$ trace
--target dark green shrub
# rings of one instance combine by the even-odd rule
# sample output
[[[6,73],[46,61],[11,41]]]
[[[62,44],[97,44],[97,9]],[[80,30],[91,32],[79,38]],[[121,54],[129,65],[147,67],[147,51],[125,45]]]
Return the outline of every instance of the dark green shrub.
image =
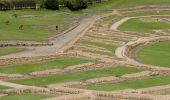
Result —
[[[71,10],[75,10],[84,9],[88,7],[88,1],[86,0],[67,0],[66,3],[66,7],[67,7]]]
[[[59,4],[58,0],[45,0],[45,8],[47,9],[54,10],[58,10],[59,8]]]
[[[0,3],[0,5],[1,9],[6,10],[8,10],[12,8],[12,4],[10,0],[1,0]]]

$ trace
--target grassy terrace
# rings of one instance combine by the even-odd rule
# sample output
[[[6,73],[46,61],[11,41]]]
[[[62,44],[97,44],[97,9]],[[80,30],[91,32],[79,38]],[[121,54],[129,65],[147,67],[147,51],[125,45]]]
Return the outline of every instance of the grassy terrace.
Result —
[[[1,56],[14,53],[20,52],[24,50],[23,48],[0,48],[0,56]]]
[[[2,91],[6,89],[10,89],[8,88],[10,87],[0,86],[0,91]]]
[[[41,10],[16,10],[15,13],[19,15],[37,15],[41,17],[23,18],[19,18],[17,19],[11,16],[13,12],[13,11],[0,12],[1,13],[0,16],[0,27],[2,27],[0,30],[0,40],[24,40],[43,41],[48,41],[48,37],[52,35],[60,33],[64,30],[68,28],[68,24],[71,24],[74,19],[84,15],[85,14],[99,14],[109,12],[112,10],[110,9],[117,8],[132,7],[142,5],[169,5],[170,3],[170,1],[168,0],[133,0],[129,1],[125,0],[109,0],[111,1],[96,4],[94,5],[88,6],[90,7],[86,10],[72,12],[65,8],[61,8],[59,11]],[[24,25],[24,30],[19,30],[18,28],[20,24]],[[57,25],[59,26],[59,30],[57,32],[53,26],[51,25]],[[10,21],[9,25],[5,25],[5,21],[9,21],[8,20]],[[48,17],[42,17],[45,16],[48,15]]]
[[[142,70],[130,67],[127,67],[120,66],[116,67],[110,68],[95,70],[82,72],[70,73],[66,73],[62,75],[56,75],[44,77],[41,77],[29,79],[17,80],[12,80],[11,82],[22,84],[29,85],[41,86],[45,86],[49,84],[60,83],[74,81],[81,81],[93,78],[95,78],[109,76],[120,76],[124,74],[134,73],[142,71]]]
[[[61,9],[57,11],[43,10],[16,10],[15,13],[22,16],[23,15],[37,15],[40,17],[24,18],[19,18],[17,19],[11,16],[13,13],[13,11],[8,11],[2,12],[1,10],[0,19],[0,28],[1,26],[0,33],[0,40],[26,40],[43,41],[47,41],[49,36],[60,33],[64,30],[68,28],[68,24],[71,24],[74,19],[84,15],[85,14],[99,14],[109,12],[114,8],[118,8],[131,7],[142,5],[169,5],[170,3],[170,1],[168,0],[133,0],[129,1],[125,0],[109,0],[111,1],[96,4],[94,5],[90,5],[88,9],[85,10],[72,12],[65,8],[61,8]],[[51,25],[57,25],[59,26],[59,30],[57,32],[54,27],[51,27]],[[20,30],[18,29],[19,25],[24,25],[24,30]],[[8,20],[10,21],[9,25],[5,25],[5,21],[9,21]],[[48,17],[42,17],[45,16],[48,15]]]
[[[1,97],[0,96],[0,100],[41,100],[47,98],[49,98],[49,96],[38,94],[34,94],[29,93],[25,94],[20,94],[12,95]]]
[[[89,7],[92,11],[91,12],[93,11],[93,13],[100,13],[104,12],[103,13],[107,11],[109,11],[114,8],[121,8],[132,7],[144,5],[170,5],[170,1],[168,0],[129,0],[131,1],[125,0],[110,0],[110,1],[103,3],[96,4]]]
[[[136,80],[126,81],[118,83],[112,84],[108,84],[96,85],[84,87],[82,88],[86,89],[97,90],[104,91],[108,91],[117,90],[128,89],[132,88],[133,89],[145,88],[150,87],[157,86],[170,84],[170,76],[160,76],[162,77],[152,78],[148,78],[140,80]]]
[[[113,44],[107,44],[95,42],[89,41],[83,40],[85,41],[81,41],[82,44],[92,45],[98,47],[104,48],[107,49],[107,50],[113,52],[109,55],[114,55],[114,50],[115,52],[116,46]]]
[[[170,52],[169,54],[170,50],[170,41],[164,41],[162,42],[157,43],[150,45],[148,45],[141,49],[137,52],[137,57],[139,61],[143,63],[148,64],[159,66],[170,67],[170,61],[169,63],[170,56]]]
[[[158,13],[155,11],[146,11],[144,12],[137,12],[133,13],[135,12],[131,13],[126,13],[120,16],[115,15],[104,18],[103,19],[103,20],[98,23],[98,25],[102,25],[104,23],[109,23],[107,24],[112,25],[113,24],[112,20],[115,19],[120,20],[125,17],[132,17],[143,16],[156,15],[167,15],[165,16],[170,15],[170,12],[168,11],[161,11]]]
[[[0,13],[0,28],[1,26],[0,33],[0,40],[25,40],[42,41],[48,41],[48,37],[52,35],[57,34],[69,27],[70,24],[71,26],[72,21],[76,19],[74,18],[81,16],[78,12],[72,12],[65,10],[67,11],[58,11],[40,10],[16,10],[15,13],[18,14],[19,18],[12,17],[13,11],[4,11],[6,12],[0,11],[1,15]],[[59,30],[57,32],[55,29],[55,25],[57,25],[59,26]],[[24,25],[23,30],[19,30],[19,26],[22,25]],[[23,17],[26,16],[32,15],[39,16],[37,17]],[[6,23],[4,22],[9,21],[9,25],[4,24]],[[68,13],[70,14],[65,14]]]
[[[168,11],[160,11],[159,13],[155,11],[144,11],[146,12],[141,12],[129,13],[123,14],[124,17],[128,16],[133,17],[137,16],[141,16],[154,15],[170,15],[170,12]]]
[[[29,73],[31,72],[44,70],[57,68],[62,69],[72,65],[83,64],[81,63],[91,62],[89,61],[93,62],[96,60],[91,60],[82,58],[72,57],[66,57],[68,58],[63,58],[52,60],[45,61],[36,63],[28,64],[15,65],[9,66],[4,66],[0,67],[0,73]]]
[[[163,22],[145,22],[141,21],[138,19],[131,19],[129,20],[123,24],[119,27],[119,30],[125,31],[129,31],[136,32],[140,34],[149,33],[153,31],[151,30],[160,29],[170,29],[170,24]]]

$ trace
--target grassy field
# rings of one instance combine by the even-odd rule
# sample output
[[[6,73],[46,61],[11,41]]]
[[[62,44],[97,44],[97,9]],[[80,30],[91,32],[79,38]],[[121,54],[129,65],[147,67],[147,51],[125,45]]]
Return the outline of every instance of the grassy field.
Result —
[[[0,40],[25,40],[44,41],[48,41],[48,37],[59,33],[69,27],[70,24],[71,26],[72,21],[79,17],[80,16],[82,16],[79,13],[66,11],[57,11],[39,10],[16,10],[15,13],[17,14],[20,16],[33,15],[39,16],[37,17],[22,17],[16,18],[12,16],[13,13],[14,15],[14,11],[10,11],[2,12],[1,10],[0,23],[0,28],[1,26],[0,33]],[[23,30],[19,30],[19,26],[22,25],[24,25]],[[55,26],[57,25],[59,26],[59,30],[57,31],[55,30]],[[4,24],[6,23],[4,22],[9,21],[9,25]]]
[[[20,52],[26,49],[20,48],[0,48],[0,56],[1,56],[14,53]]]
[[[135,12],[131,13],[126,13],[120,16],[116,15],[111,16],[104,18],[102,18],[104,19],[97,24],[99,25],[103,25],[103,23],[106,23],[110,25],[110,27],[113,23],[112,19],[113,21],[113,19],[120,20],[125,17],[132,17],[143,16],[156,15],[169,15],[170,17],[170,12],[168,11],[160,11],[159,13],[155,11],[146,11],[144,12],[137,12],[133,13]]]
[[[146,12],[142,12],[128,13],[124,14],[121,16],[120,17],[124,16],[122,17],[127,17],[127,16],[131,17],[140,16],[155,15],[170,15],[170,12],[168,11],[160,11],[159,13],[156,11],[144,11]]]
[[[170,24],[163,22],[145,22],[141,21],[138,19],[131,19],[129,20],[123,24],[119,27],[119,30],[124,31],[129,31],[136,32],[140,34],[151,33],[153,29],[154,30],[165,29],[170,29]]]
[[[45,86],[49,84],[60,83],[74,81],[81,81],[93,78],[109,76],[120,76],[124,74],[134,73],[142,71],[141,69],[131,68],[133,67],[127,67],[119,66],[115,68],[113,67],[114,68],[110,68],[95,70],[82,72],[70,73],[66,73],[62,75],[56,75],[44,77],[41,77],[29,79],[17,80],[12,80],[11,82],[22,84],[29,85],[41,86]]]
[[[125,81],[123,82],[112,84],[108,84],[96,85],[84,87],[82,88],[87,89],[95,90],[106,91],[118,90],[127,89],[135,89],[144,88],[156,86],[165,85],[170,84],[170,76],[160,76],[162,77],[150,78],[149,78],[138,80]]]
[[[81,41],[82,44],[85,44],[94,46],[107,49],[107,50],[112,52],[111,55],[116,55],[114,54],[116,47],[114,44],[107,44],[95,42],[89,41],[83,40],[85,41]]]
[[[114,8],[119,8],[132,7],[146,5],[168,5],[168,6],[170,5],[170,1],[168,0],[129,0],[131,1],[127,0],[109,0],[108,2],[100,3],[93,5],[89,7],[91,11],[91,12],[96,13],[104,13],[113,9]]]
[[[0,12],[1,14],[0,19],[0,28],[1,26],[0,33],[0,40],[25,40],[44,41],[48,41],[48,37],[55,34],[61,33],[61,32],[69,27],[68,24],[71,24],[73,20],[74,20],[77,18],[86,14],[92,15],[95,14],[99,14],[109,12],[114,8],[118,8],[131,7],[142,5],[169,5],[170,3],[170,1],[168,0],[133,0],[129,1],[125,0],[109,0],[111,1],[96,4],[94,5],[89,6],[89,8],[85,10],[80,11],[72,12],[65,8],[61,8],[59,11],[41,10],[16,10],[15,13],[19,15],[39,15],[39,17],[25,18],[21,18],[15,19],[17,18],[12,17],[12,15],[14,12],[15,11],[10,11]],[[60,30],[56,31],[54,27],[49,27],[52,26],[56,26],[54,25],[58,25]],[[19,30],[18,28],[20,25],[24,25],[24,29],[23,30]],[[7,21],[10,21],[9,25],[5,25],[6,20]],[[45,16],[48,15],[48,17],[42,17]]]
[[[0,86],[0,91],[2,91],[6,89],[10,89],[8,88],[10,87]]]
[[[1,97],[0,96],[0,100],[41,100],[47,98],[49,98],[49,96],[39,94],[35,94],[34,92],[34,94],[28,93],[26,94],[20,94],[12,95]]]
[[[170,41],[165,41],[157,43],[150,45],[148,45],[141,49],[137,52],[137,57],[139,61],[143,63],[148,64],[159,66],[170,67],[170,52],[169,54],[170,50]]]
[[[0,67],[0,73],[11,73],[9,74],[14,73],[29,73],[31,72],[44,70],[57,68],[62,69],[72,65],[83,64],[81,63],[91,62],[89,61],[94,62],[95,60],[86,59],[82,58],[72,57],[66,57],[68,58],[63,58],[52,60],[41,62],[29,64],[14,65],[10,66],[4,66]]]

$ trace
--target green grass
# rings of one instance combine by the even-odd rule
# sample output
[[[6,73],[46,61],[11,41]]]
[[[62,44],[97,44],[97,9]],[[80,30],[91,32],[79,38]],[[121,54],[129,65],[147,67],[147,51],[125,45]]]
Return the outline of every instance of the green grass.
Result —
[[[10,87],[0,86],[0,91],[2,91],[6,89],[10,89],[8,88]]]
[[[0,40],[24,40],[43,41],[48,41],[48,37],[52,35],[60,33],[64,30],[68,28],[70,26],[67,24],[71,24],[74,19],[77,18],[84,16],[86,14],[92,15],[93,14],[99,14],[109,12],[111,12],[113,8],[117,8],[132,7],[142,5],[169,5],[170,3],[170,1],[168,0],[129,0],[131,1],[125,0],[110,0],[107,2],[100,3],[93,5],[89,6],[89,8],[85,10],[76,11],[74,12],[70,11],[67,9],[62,7],[61,9],[56,11],[44,10],[16,10],[15,13],[19,15],[29,14],[44,15],[52,15],[48,17],[23,18],[21,18],[15,19],[15,18],[11,16],[13,12],[14,11],[10,11],[0,12],[0,28],[1,26],[0,33]],[[57,32],[55,29],[49,28],[43,28],[49,25],[57,25],[59,26],[59,30]],[[24,30],[19,30],[18,28],[21,24],[24,25]],[[5,25],[5,23],[3,22],[7,21],[7,20],[11,21],[9,25]],[[38,28],[33,28],[33,26],[39,26],[39,25],[44,27]],[[56,14],[56,16],[53,15]]]
[[[127,67],[119,66],[115,68],[113,67],[114,68],[109,68],[96,70],[81,72],[70,73],[66,73],[62,75],[54,75],[45,77],[41,77],[29,79],[17,80],[12,80],[11,82],[22,84],[29,85],[41,86],[45,86],[49,84],[60,83],[74,81],[80,81],[89,79],[94,78],[109,76],[120,76],[124,74],[134,73],[142,71],[141,69],[131,68],[133,67]]]
[[[75,12],[61,11],[57,11],[39,10],[16,10],[15,13],[19,15],[34,15],[47,16],[48,14],[48,17],[41,17],[23,18],[17,18],[12,17],[13,11],[4,11],[6,12],[0,11],[0,28],[1,26],[0,33],[0,40],[24,40],[43,41],[48,41],[48,37],[52,35],[57,34],[68,28],[71,24],[74,19],[81,16],[80,14]],[[59,30],[57,31],[56,32],[55,27],[51,28],[46,28],[50,25],[57,25],[59,26]],[[20,25],[24,25],[24,26],[23,30],[19,30],[18,28]],[[6,26],[5,21],[10,21],[9,25],[7,25]],[[70,14],[65,14],[68,13]],[[36,25],[36,29],[35,27]],[[40,26],[42,27],[39,27]]]
[[[107,91],[119,90],[126,89],[135,89],[144,88],[151,87],[155,86],[166,85],[170,84],[170,76],[160,76],[162,77],[150,78],[149,78],[138,80],[124,81],[119,83],[109,84],[95,85],[83,87],[81,88],[94,90]]]
[[[113,19],[120,20],[125,17],[132,17],[143,16],[156,15],[170,15],[170,12],[168,11],[161,11],[158,13],[155,11],[147,11],[143,12],[138,12],[126,13],[120,16],[116,15],[111,16],[104,18],[102,18],[104,19],[97,24],[101,26],[101,24],[102,26],[104,22],[105,23],[109,24],[110,27],[113,23],[112,19],[113,21]]]
[[[136,32],[140,34],[143,34],[152,32],[152,30],[159,29],[170,29],[170,24],[163,22],[143,22],[138,19],[131,19],[121,25],[119,28],[121,31],[129,31]]]
[[[148,45],[141,49],[137,52],[137,57],[139,61],[143,63],[148,64],[159,66],[170,67],[170,60],[169,62],[170,58],[170,41],[165,41],[157,43],[150,45]]]
[[[170,15],[170,12],[168,11],[160,11],[159,13],[156,11],[147,11],[143,12],[137,12],[133,13],[135,12],[131,13],[126,13],[119,17],[125,17],[129,16],[130,17],[141,16],[154,15]]]
[[[0,48],[0,56],[14,53],[20,52],[24,50],[23,48]]]
[[[46,98],[50,98],[50,97],[45,95],[37,94],[33,93],[35,94],[31,93],[26,93],[28,94],[18,94],[6,96],[0,97],[0,100],[41,100]]]
[[[68,58],[63,58],[52,60],[41,62],[30,64],[13,65],[11,66],[4,66],[0,67],[0,73],[11,73],[9,74],[14,73],[29,73],[31,72],[44,70],[57,68],[62,69],[72,65],[75,65],[88,62],[93,62],[96,60],[91,60],[82,58],[72,57],[66,57]]]
[[[86,41],[85,40],[80,42],[83,44],[92,45],[98,47],[104,48],[107,49],[107,50],[112,52],[112,55],[116,55],[114,54],[116,47],[116,45],[112,44],[98,43],[99,42]]]
[[[100,3],[93,5],[88,8],[93,11],[90,12],[97,13],[103,13],[107,11],[110,11],[114,8],[119,8],[132,7],[144,5],[165,5],[169,6],[170,5],[170,1],[168,0],[110,0],[107,2]]]

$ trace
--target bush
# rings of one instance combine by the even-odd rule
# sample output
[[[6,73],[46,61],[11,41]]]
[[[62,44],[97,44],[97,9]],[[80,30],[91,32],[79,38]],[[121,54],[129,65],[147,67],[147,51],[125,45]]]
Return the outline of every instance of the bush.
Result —
[[[46,0],[45,3],[45,8],[47,9],[54,10],[58,10],[59,8],[59,4],[58,0]]]
[[[71,10],[75,10],[84,9],[88,7],[88,1],[86,0],[70,0],[66,1],[66,7],[67,7]]]
[[[12,5],[11,0],[1,0],[0,3],[0,5],[1,9],[6,10],[13,8],[12,7]]]

